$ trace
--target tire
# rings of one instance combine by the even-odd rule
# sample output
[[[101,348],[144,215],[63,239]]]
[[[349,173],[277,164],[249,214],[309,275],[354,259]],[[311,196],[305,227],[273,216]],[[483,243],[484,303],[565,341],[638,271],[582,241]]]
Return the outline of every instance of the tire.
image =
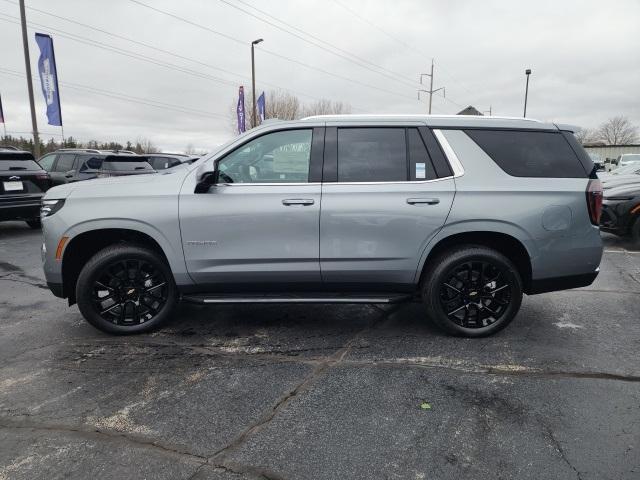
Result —
[[[38,219],[26,220],[27,225],[32,229],[41,229],[41,222],[40,218],[36,218]]]
[[[640,248],[640,216],[638,216],[635,220],[631,227],[630,231],[631,235],[632,243],[634,247]]]
[[[468,337],[481,337],[493,334],[507,326],[513,319],[519,310],[522,299],[522,279],[516,267],[507,257],[492,249],[478,245],[461,245],[448,250],[437,256],[426,270],[422,286],[422,297],[426,307],[428,317],[441,329],[453,335]]]
[[[170,318],[178,300],[178,294],[171,270],[164,259],[155,252],[143,247],[126,244],[108,246],[94,255],[85,265],[79,274],[76,286],[76,299],[80,312],[89,323],[98,329],[108,333],[123,335],[147,332],[157,329]]]

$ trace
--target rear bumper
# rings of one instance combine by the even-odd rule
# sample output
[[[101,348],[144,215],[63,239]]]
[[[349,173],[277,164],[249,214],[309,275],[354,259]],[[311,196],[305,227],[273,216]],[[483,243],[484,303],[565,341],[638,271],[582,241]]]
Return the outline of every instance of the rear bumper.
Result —
[[[594,282],[600,270],[598,269],[592,273],[567,276],[532,280],[530,287],[526,293],[530,295],[575,288],[585,287],[590,285]]]
[[[0,220],[31,219],[39,217],[40,211],[41,197],[34,198],[32,197],[27,199],[22,199],[0,200]]]

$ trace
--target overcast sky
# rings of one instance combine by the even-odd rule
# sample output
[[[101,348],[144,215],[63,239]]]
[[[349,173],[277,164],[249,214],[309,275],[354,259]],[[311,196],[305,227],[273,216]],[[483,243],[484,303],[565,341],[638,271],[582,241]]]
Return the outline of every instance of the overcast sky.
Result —
[[[179,151],[189,145],[206,150],[232,137],[230,110],[241,84],[250,92],[250,41],[265,38],[256,51],[257,91],[279,88],[295,93],[305,103],[321,97],[351,103],[353,113],[427,113],[427,96],[417,100],[418,74],[428,72],[432,56],[435,60],[435,88],[446,86],[446,99],[434,95],[433,113],[454,114],[468,105],[504,116],[522,116],[526,68],[532,68],[527,116],[593,128],[613,115],[624,115],[640,125],[640,0],[594,1],[428,0],[269,0],[217,0],[201,1],[139,0],[145,4],[205,27],[200,27],[143,6],[132,0],[26,0],[32,68],[36,74],[38,51],[34,38],[35,31],[53,35],[58,66],[65,133],[85,141],[90,139],[123,141],[146,137],[165,150]],[[0,0],[0,88],[8,132],[30,132],[30,122],[17,0]],[[39,128],[46,139],[61,131],[48,125],[40,85],[34,84]],[[229,5],[229,3],[296,34],[287,33]]]

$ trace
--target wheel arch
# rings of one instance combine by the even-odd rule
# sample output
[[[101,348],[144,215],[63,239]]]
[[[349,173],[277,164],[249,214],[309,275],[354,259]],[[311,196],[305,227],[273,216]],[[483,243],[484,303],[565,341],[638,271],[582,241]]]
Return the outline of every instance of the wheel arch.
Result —
[[[86,228],[72,236],[67,234],[70,238],[63,252],[61,269],[63,288],[63,296],[68,299],[70,306],[76,302],[75,294],[77,278],[81,270],[88,260],[99,251],[110,245],[125,243],[145,247],[159,254],[164,260],[172,271],[171,258],[171,251],[169,246],[161,239],[137,228],[111,228],[106,226],[97,228]]]
[[[533,258],[531,242],[523,241],[511,231],[507,232],[505,228],[493,229],[482,228],[478,225],[475,229],[467,230],[452,229],[445,232],[441,231],[434,239],[426,250],[417,271],[416,283],[420,285],[428,268],[433,260],[441,253],[458,245],[469,244],[481,245],[499,251],[513,262],[517,268],[522,280],[524,293],[528,293],[531,285],[532,273],[532,258]]]

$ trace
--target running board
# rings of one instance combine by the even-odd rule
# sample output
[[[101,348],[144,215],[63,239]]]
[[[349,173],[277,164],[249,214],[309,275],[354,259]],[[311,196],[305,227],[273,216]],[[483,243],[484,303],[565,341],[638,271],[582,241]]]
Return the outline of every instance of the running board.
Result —
[[[366,304],[391,304],[411,301],[414,297],[409,294],[382,294],[378,293],[366,294],[310,293],[308,294],[196,294],[183,295],[182,300],[186,302],[200,304],[234,304],[257,303],[292,303],[305,304],[314,303],[318,304],[329,303],[357,304],[361,303]]]

